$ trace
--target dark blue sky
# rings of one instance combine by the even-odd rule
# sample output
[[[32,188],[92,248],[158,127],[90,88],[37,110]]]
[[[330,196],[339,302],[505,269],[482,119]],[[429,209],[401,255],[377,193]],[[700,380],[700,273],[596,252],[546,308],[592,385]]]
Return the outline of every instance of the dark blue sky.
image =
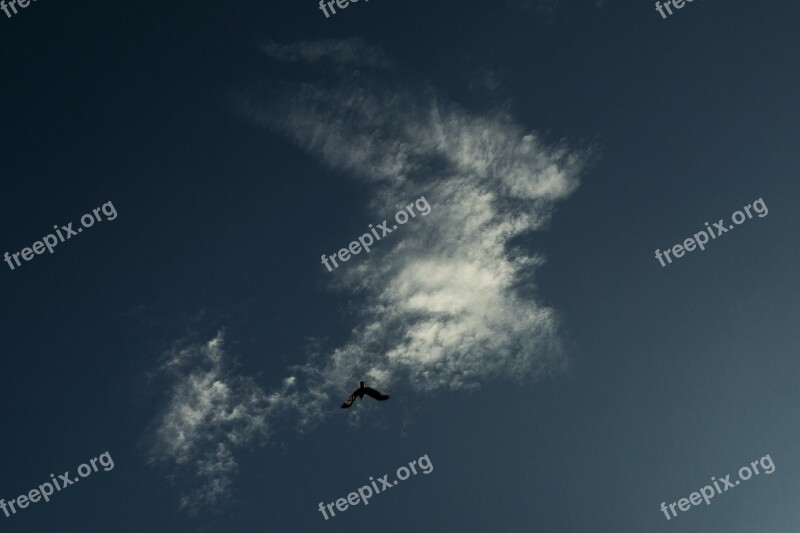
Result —
[[[0,497],[8,501],[108,450],[116,465],[0,521],[2,531],[168,532],[337,531],[371,528],[383,531],[710,532],[786,532],[799,522],[800,468],[797,389],[798,203],[798,4],[695,1],[664,21],[649,2],[538,0],[439,2],[363,0],[326,19],[314,2],[118,4],[37,0],[11,19],[0,13],[1,87],[2,253],[21,250],[110,200],[118,213],[12,271],[2,262],[3,395]],[[319,262],[422,195],[432,209],[332,273]],[[326,522],[316,509],[427,453],[434,468]],[[659,509],[768,454],[777,468],[668,521]],[[770,214],[754,218],[663,268],[653,256],[762,197]],[[360,401],[347,413],[338,407],[362,378],[393,396],[387,403]]]

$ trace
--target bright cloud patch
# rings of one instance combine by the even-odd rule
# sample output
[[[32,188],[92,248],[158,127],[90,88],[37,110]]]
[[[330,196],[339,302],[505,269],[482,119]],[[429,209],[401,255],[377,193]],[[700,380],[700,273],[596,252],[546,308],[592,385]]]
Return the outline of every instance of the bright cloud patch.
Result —
[[[321,360],[297,368],[306,377],[305,384],[320,402],[331,402],[331,390],[339,395],[356,376],[367,375],[382,388],[406,376],[415,388],[430,390],[470,387],[492,376],[534,377],[564,367],[566,360],[559,346],[556,313],[531,296],[533,274],[543,260],[538,253],[513,246],[514,238],[544,227],[551,215],[553,204],[573,192],[589,153],[569,149],[566,144],[546,145],[536,133],[525,129],[504,112],[476,115],[443,100],[434,91],[384,82],[377,73],[339,74],[331,83],[297,83],[264,92],[242,92],[237,103],[245,116],[287,137],[332,168],[350,173],[373,187],[371,209],[377,218],[402,208],[404,202],[424,194],[432,207],[430,215],[403,227],[402,235],[336,272],[335,283],[364,295],[362,319],[349,342]],[[294,54],[294,61],[308,61],[310,57]],[[364,49],[365,55],[374,54],[374,48]]]
[[[257,435],[266,435],[268,420],[280,410],[291,413],[302,429],[322,419],[364,375],[381,391],[402,383],[424,391],[471,389],[493,377],[528,379],[564,369],[568,362],[560,346],[557,315],[535,297],[534,274],[544,259],[538,252],[522,246],[517,238],[546,227],[556,202],[573,192],[590,153],[571,149],[565,143],[549,144],[502,112],[477,115],[442,99],[434,90],[386,82],[378,76],[397,76],[397,72],[355,72],[342,68],[332,70],[336,79],[326,83],[293,83],[241,92],[235,101],[245,117],[283,135],[330,167],[361,180],[373,193],[369,208],[377,220],[404,207],[405,203],[424,195],[432,208],[429,214],[403,227],[402,231],[328,277],[341,288],[359,296],[358,322],[346,344],[302,360],[277,390],[265,394],[250,379],[233,376],[224,365],[221,338],[171,351],[163,368],[175,379],[168,405],[158,423],[153,459],[172,462],[201,481],[202,488],[184,495],[183,507],[213,504],[226,496],[237,465],[233,452]],[[357,40],[265,45],[264,53],[280,61],[316,62],[322,58],[340,64],[389,65],[384,53]]]

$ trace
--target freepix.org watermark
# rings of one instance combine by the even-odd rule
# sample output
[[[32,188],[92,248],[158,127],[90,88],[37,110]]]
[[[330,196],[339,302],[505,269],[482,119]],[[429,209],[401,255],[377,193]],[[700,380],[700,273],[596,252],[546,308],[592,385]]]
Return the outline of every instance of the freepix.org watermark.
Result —
[[[668,0],[663,4],[659,1],[655,1],[655,8],[658,13],[662,16],[662,19],[666,19],[668,15],[664,13],[664,9],[666,9],[670,16],[673,12],[671,6],[678,10],[682,9],[688,1],[690,4],[694,0]]]
[[[334,7],[334,3],[342,10],[348,7],[349,4],[358,2],[360,0],[332,0],[328,1],[324,0],[320,0],[319,4],[319,8],[324,14],[326,19],[330,17],[328,10],[329,8],[332,14],[336,14],[336,10]]]
[[[662,267],[666,266],[664,259],[670,264],[672,260],[670,253],[677,259],[683,256],[685,252],[690,252],[698,248],[703,252],[710,237],[711,241],[733,229],[734,225],[739,225],[752,218],[751,206],[760,219],[768,215],[769,210],[761,197],[753,203],[743,207],[743,211],[738,210],[733,213],[731,217],[734,224],[730,224],[726,227],[724,219],[720,219],[711,226],[705,221],[706,230],[701,230],[692,237],[688,238],[681,244],[674,245],[671,249],[667,249],[663,251],[656,249],[655,253],[655,257],[660,263]]]
[[[27,8],[29,5],[31,0],[9,0],[7,3],[6,0],[2,0],[0,3],[0,9],[5,13],[8,18],[10,18],[18,13],[17,6],[20,8]],[[13,15],[9,10],[10,9],[13,13]],[[33,0],[34,2],[37,0]]]
[[[706,485],[698,492],[691,493],[688,498],[682,498],[676,502],[671,503],[668,507],[665,502],[661,502],[661,510],[668,520],[678,516],[675,510],[676,505],[680,511],[685,512],[691,509],[691,505],[698,506],[703,500],[708,507],[713,497],[740,485],[741,481],[746,481],[750,479],[755,475],[759,475],[759,466],[762,468],[764,473],[768,475],[775,471],[775,466],[769,454],[758,460],[754,461],[747,465],[740,468],[738,474],[740,478],[732,482],[729,475],[719,479],[711,477],[713,485]]]
[[[376,242],[373,237],[378,241],[398,228],[398,224],[394,224],[390,230],[386,219],[381,224],[377,224],[377,228],[373,228],[373,224],[369,224],[370,232],[364,234],[356,241],[352,241],[347,248],[340,249],[337,254],[327,256],[322,253],[322,263],[327,268],[329,272],[333,270],[328,261],[333,262],[334,268],[338,268],[337,257],[340,261],[345,262],[349,260],[351,255],[356,255],[364,249],[368,254],[372,245]],[[422,196],[413,203],[408,204],[405,209],[397,212],[395,216],[395,221],[400,225],[404,224],[416,216],[414,208],[418,211],[420,215],[425,216],[431,212],[431,208],[424,196]]]
[[[72,228],[73,224],[71,222],[65,226],[52,226],[56,231],[55,235],[51,233],[47,235],[40,241],[36,241],[32,245],[12,254],[5,252],[4,259],[11,270],[21,266],[20,257],[27,262],[33,259],[35,255],[41,255],[46,249],[51,255],[55,248],[60,242],[64,242],[73,236],[77,236],[83,229],[92,227],[96,221],[101,223],[100,212],[105,215],[107,221],[114,221],[117,217],[117,211],[110,200],[100,207],[96,208],[90,213],[83,215],[80,220],[83,227],[75,229]]]
[[[53,494],[62,490],[68,486],[78,482],[82,478],[86,478],[94,472],[98,472],[98,463],[103,467],[104,471],[108,472],[114,468],[114,462],[108,451],[88,461],[89,464],[81,464],[77,470],[79,477],[71,477],[69,471],[67,471],[57,477],[50,473],[51,480],[39,485],[38,488],[30,490],[27,494],[23,494],[7,502],[3,499],[0,499],[0,507],[7,518],[16,513],[18,509],[25,509],[29,504],[38,502],[43,499],[47,504]]]
[[[369,500],[372,496],[388,490],[400,482],[397,480],[388,480],[389,474],[379,477],[377,483],[371,475],[370,478],[371,484],[362,486],[358,491],[349,493],[346,499],[342,498],[337,499],[335,503],[335,507],[338,511],[343,512],[350,506],[355,506],[362,502],[365,506],[369,504]],[[407,467],[403,466],[397,469],[396,475],[399,480],[403,481],[418,473],[416,466],[418,466],[423,474],[428,474],[432,472],[433,467],[427,453],[418,459],[410,462]],[[326,505],[322,502],[319,502],[319,510],[327,521],[329,518],[326,508],[331,517],[335,516],[334,506],[333,502]],[[378,482],[381,485],[379,489]]]

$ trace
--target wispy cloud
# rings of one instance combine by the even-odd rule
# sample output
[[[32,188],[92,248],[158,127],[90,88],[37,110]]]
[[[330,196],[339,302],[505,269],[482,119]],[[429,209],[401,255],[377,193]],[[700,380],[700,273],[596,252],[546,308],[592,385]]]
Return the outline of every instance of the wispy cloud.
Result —
[[[158,418],[150,449],[150,461],[174,466],[173,476],[187,475],[202,481],[195,488],[183,493],[180,500],[181,508],[194,512],[205,506],[214,506],[228,497],[231,478],[238,468],[233,452],[256,437],[267,435],[267,417],[271,404],[270,400],[251,379],[236,375],[229,367],[223,346],[223,337],[221,333],[207,343],[181,341],[164,354],[159,374],[168,380],[168,396],[166,406]]]
[[[482,90],[491,95],[496,95],[501,93],[503,73],[499,71],[485,67],[478,67],[469,82],[469,86],[470,90]]]
[[[375,193],[370,207],[376,216],[396,211],[406,201],[425,194],[434,211],[421,222],[403,227],[403,237],[336,272],[339,286],[360,292],[364,299],[359,321],[349,342],[319,360],[295,368],[319,402],[330,402],[328,391],[339,393],[359,375],[384,387],[405,377],[417,389],[429,390],[471,387],[492,376],[533,377],[565,367],[566,359],[560,346],[556,313],[534,297],[533,275],[543,259],[540,254],[514,245],[515,238],[546,226],[555,202],[568,196],[578,186],[578,178],[590,154],[585,150],[571,150],[564,142],[549,146],[534,132],[526,130],[504,111],[477,115],[444,100],[433,89],[384,84],[377,75],[351,74],[325,84],[296,83],[264,93],[242,92],[237,103],[246,117],[283,134],[333,169],[344,171],[369,184]],[[308,416],[314,418],[316,410],[306,406]]]
[[[360,65],[378,68],[390,68],[394,63],[382,49],[368,45],[360,38],[355,37],[350,39],[336,40],[330,39],[326,40],[308,41],[286,44],[279,44],[269,41],[261,46],[261,50],[268,56],[277,61],[284,62],[315,62],[327,60],[335,64],[346,65]]]
[[[337,68],[335,79],[326,83],[295,83],[238,93],[236,103],[243,116],[285,136],[327,165],[361,180],[372,191],[371,212],[381,218],[423,195],[433,208],[429,215],[403,227],[401,238],[391,239],[330,275],[334,288],[358,295],[357,323],[346,344],[312,355],[292,368],[279,390],[263,394],[249,379],[231,376],[222,363],[220,337],[205,345],[174,351],[164,367],[182,369],[158,429],[158,456],[192,468],[207,487],[190,497],[191,501],[219,501],[237,465],[231,451],[256,435],[264,435],[277,409],[288,410],[303,429],[319,421],[361,377],[380,388],[391,389],[401,384],[426,392],[474,388],[491,378],[532,379],[567,368],[568,360],[561,346],[557,313],[538,299],[533,275],[544,260],[541,254],[522,245],[520,237],[547,227],[555,204],[574,192],[591,151],[575,150],[563,142],[551,144],[518,123],[505,111],[476,114],[445,100],[432,88],[383,82],[378,71],[356,73]],[[321,55],[345,65],[358,55],[383,57],[361,42],[351,40],[269,46],[265,53],[278,60],[311,60]]]

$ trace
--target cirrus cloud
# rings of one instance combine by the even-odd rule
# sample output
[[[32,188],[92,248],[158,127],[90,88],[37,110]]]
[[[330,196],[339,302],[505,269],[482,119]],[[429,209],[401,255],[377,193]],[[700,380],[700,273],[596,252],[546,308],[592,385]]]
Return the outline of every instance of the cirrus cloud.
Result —
[[[547,228],[556,204],[575,191],[593,150],[572,148],[565,142],[548,143],[502,110],[477,114],[447,100],[431,87],[397,82],[397,73],[378,70],[350,72],[338,67],[330,80],[252,86],[235,94],[235,105],[243,117],[289,139],[327,167],[352,176],[371,191],[369,211],[379,219],[404,207],[407,202],[425,195],[431,213],[404,227],[400,238],[391,239],[329,276],[332,290],[348,291],[358,297],[356,322],[346,343],[299,360],[276,390],[266,393],[252,379],[234,374],[226,364],[221,335],[204,345],[196,344],[171,350],[161,370],[174,377],[170,400],[157,422],[152,455],[154,461],[169,462],[198,479],[201,487],[183,495],[182,505],[191,509],[221,501],[227,496],[237,463],[233,452],[255,439],[268,437],[271,420],[288,413],[305,430],[321,420],[362,375],[379,389],[403,385],[426,392],[475,388],[492,378],[533,379],[566,369],[569,361],[561,345],[557,312],[539,299],[534,277],[545,256],[523,244],[521,237]],[[287,45],[267,44],[263,51],[274,60],[314,63],[323,58],[342,66],[357,63],[381,67],[392,64],[385,53],[358,40],[327,41]]]

